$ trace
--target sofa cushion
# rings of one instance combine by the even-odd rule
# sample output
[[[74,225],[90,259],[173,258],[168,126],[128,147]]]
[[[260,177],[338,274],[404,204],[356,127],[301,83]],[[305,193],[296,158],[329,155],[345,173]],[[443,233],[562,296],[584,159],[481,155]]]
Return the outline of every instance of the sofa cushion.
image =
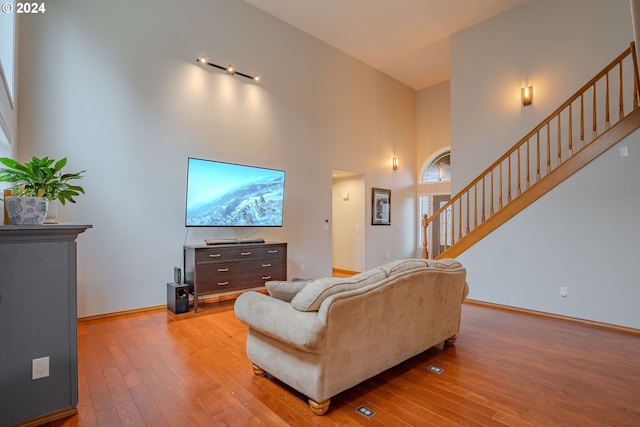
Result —
[[[315,313],[297,311],[288,303],[254,291],[242,292],[234,304],[234,310],[237,318],[241,321],[250,326],[249,335],[253,335],[257,333],[268,336],[287,346],[295,347],[305,352],[319,352],[325,336],[326,325]]]
[[[429,267],[435,268],[446,269],[453,269],[462,267],[462,264],[456,260],[451,258],[442,258],[444,259],[433,260],[428,260],[429,264]]]
[[[307,285],[310,281],[300,280],[294,281],[268,281],[264,284],[270,296],[284,301],[289,303],[297,293]]]
[[[379,281],[385,278],[387,274],[382,270],[377,268],[346,278],[323,278],[314,280],[310,282],[294,296],[291,302],[292,307],[300,311],[317,311],[324,300],[330,296],[340,292],[356,289]]]
[[[429,266],[429,261],[425,259],[402,259],[400,260],[393,261],[379,267],[386,272],[387,277],[396,274],[407,271],[412,270],[419,268],[424,268]]]

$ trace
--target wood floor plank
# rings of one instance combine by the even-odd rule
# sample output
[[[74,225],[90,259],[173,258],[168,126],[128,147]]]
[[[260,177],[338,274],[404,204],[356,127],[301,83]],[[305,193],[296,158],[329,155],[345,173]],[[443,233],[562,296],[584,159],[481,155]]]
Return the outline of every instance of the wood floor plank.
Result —
[[[392,401],[401,400],[405,405],[409,403],[418,408],[416,412],[421,413],[428,410],[432,414],[438,414],[440,418],[444,418],[456,425],[479,425],[495,427],[504,427],[504,423],[494,420],[495,410],[487,410],[485,406],[477,405],[463,399],[452,399],[437,388],[425,387],[419,385],[429,381],[420,376],[419,383],[411,381],[411,376],[390,379],[385,384]],[[425,412],[424,418],[430,415]]]
[[[78,364],[78,415],[76,416],[78,424],[88,427],[96,427],[98,424],[91,395],[91,391],[89,383],[89,376],[86,370],[86,365],[89,358],[88,351],[85,357],[79,357]],[[79,336],[79,341],[83,341],[83,336]]]
[[[105,379],[113,400],[114,406],[122,424],[126,426],[140,426],[144,425],[143,419],[138,410],[138,408],[130,393],[128,388],[125,383],[120,371],[115,367],[104,372]]]
[[[133,400],[137,406],[146,426],[166,427],[170,427],[170,424],[162,412],[161,408],[159,408],[145,384],[139,383],[129,387],[129,390]]]
[[[311,414],[305,397],[271,377],[255,377],[245,353],[246,326],[235,318],[232,301],[204,304],[199,312],[174,315],[164,309],[79,322],[79,394],[78,415],[55,427],[111,427],[136,425],[160,427],[207,426],[327,426],[507,426],[640,426],[640,336],[578,323],[468,304],[463,305],[462,325],[455,347],[437,346],[334,397],[328,413],[321,417]],[[355,411],[362,403],[377,412],[370,420]],[[442,375],[429,372],[426,368],[431,364],[444,368]]]

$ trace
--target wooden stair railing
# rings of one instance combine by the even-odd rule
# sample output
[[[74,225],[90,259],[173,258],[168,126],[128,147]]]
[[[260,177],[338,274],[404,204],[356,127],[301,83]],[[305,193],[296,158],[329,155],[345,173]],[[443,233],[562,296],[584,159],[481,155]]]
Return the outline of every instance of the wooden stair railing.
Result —
[[[424,215],[422,219],[422,258],[454,257],[460,254],[604,152],[640,126],[640,110],[638,106],[638,92],[640,85],[635,47],[633,41],[628,48],[523,138],[431,216]],[[617,108],[617,114],[611,114],[611,108]],[[615,86],[617,82],[617,90],[610,90],[611,85]],[[584,136],[591,129],[591,138]]]

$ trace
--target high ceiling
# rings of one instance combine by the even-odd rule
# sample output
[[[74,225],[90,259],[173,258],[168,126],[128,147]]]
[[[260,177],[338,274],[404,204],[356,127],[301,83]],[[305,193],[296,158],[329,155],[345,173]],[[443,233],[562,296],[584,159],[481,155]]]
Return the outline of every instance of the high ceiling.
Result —
[[[244,0],[251,4],[387,74],[417,90],[445,81],[449,79],[449,37],[453,34],[529,1],[525,0]]]

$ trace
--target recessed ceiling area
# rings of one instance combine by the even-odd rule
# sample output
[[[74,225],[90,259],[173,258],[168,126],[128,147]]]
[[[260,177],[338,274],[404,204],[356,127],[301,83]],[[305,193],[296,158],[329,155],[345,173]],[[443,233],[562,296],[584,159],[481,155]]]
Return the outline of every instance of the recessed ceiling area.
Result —
[[[321,0],[317,1],[287,0],[244,0],[249,3],[381,71],[417,90],[449,80],[449,36],[525,3],[530,0]]]

